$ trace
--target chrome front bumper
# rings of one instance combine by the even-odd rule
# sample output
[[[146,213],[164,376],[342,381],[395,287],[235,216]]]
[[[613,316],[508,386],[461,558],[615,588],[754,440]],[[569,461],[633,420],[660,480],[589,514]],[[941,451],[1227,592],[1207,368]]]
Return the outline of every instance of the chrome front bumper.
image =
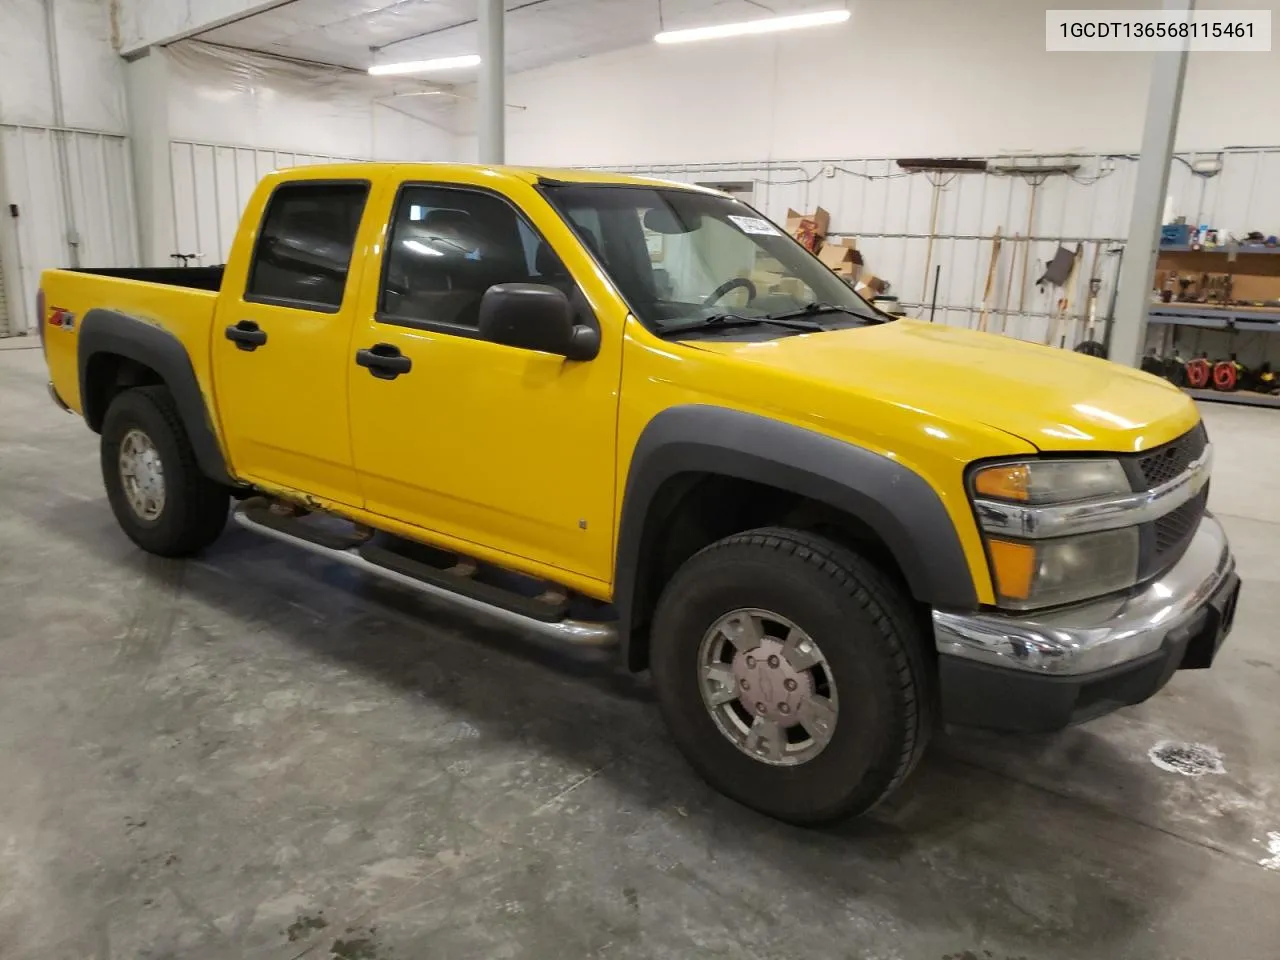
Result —
[[[1001,668],[1052,677],[1073,677],[1105,670],[1150,657],[1202,615],[1204,609],[1234,578],[1234,560],[1221,525],[1207,513],[1182,558],[1165,574],[1135,594],[1072,605],[1041,614],[1009,615],[991,612],[965,613],[934,610],[933,617],[936,647],[940,654]]]

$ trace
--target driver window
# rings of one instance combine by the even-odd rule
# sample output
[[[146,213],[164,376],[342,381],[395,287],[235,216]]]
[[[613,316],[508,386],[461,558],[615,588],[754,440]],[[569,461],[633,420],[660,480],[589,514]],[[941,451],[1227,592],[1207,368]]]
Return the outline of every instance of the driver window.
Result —
[[[569,273],[555,252],[507,201],[484,191],[428,186],[407,186],[401,191],[391,225],[379,305],[381,322],[438,328],[463,333],[477,329],[481,297],[491,285],[510,282],[531,282],[555,285],[569,295],[574,288]]]

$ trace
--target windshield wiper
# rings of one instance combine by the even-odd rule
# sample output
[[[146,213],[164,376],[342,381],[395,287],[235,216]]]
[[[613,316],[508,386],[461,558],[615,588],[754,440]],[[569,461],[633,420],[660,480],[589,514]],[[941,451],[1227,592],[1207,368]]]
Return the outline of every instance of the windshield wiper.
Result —
[[[664,335],[671,335],[710,328],[721,328],[762,325],[767,324],[806,333],[817,332],[824,332],[826,328],[817,323],[807,322],[787,316],[779,317],[767,316],[749,317],[731,313],[720,313],[707,317],[701,318],[695,323],[661,328],[659,332]]]
[[[873,322],[883,322],[883,318],[850,308],[818,301],[814,301],[797,310],[767,316],[770,321],[779,320],[783,321],[829,313],[844,313],[862,320]]]

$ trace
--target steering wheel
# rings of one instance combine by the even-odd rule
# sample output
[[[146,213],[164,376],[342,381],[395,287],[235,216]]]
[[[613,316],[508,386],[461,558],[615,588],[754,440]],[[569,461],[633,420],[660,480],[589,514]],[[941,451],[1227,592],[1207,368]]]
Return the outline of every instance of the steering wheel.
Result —
[[[734,289],[745,288],[748,292],[748,303],[757,297],[757,288],[751,280],[739,277],[735,277],[728,280],[717,287],[703,302],[703,307],[710,307]]]

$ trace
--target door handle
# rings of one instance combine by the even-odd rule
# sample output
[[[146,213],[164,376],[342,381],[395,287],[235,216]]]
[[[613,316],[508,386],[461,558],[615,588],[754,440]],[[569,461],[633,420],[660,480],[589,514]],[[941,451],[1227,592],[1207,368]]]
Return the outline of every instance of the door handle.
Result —
[[[355,355],[357,365],[367,368],[374,377],[390,380],[409,372],[412,366],[412,361],[401,353],[395,345],[386,343],[378,343],[370,348],[358,350]]]
[[[225,330],[225,335],[227,339],[235,342],[238,349],[252,352],[267,342],[268,337],[266,332],[260,329],[257,323],[251,320],[242,320],[235,324],[227,326]]]

